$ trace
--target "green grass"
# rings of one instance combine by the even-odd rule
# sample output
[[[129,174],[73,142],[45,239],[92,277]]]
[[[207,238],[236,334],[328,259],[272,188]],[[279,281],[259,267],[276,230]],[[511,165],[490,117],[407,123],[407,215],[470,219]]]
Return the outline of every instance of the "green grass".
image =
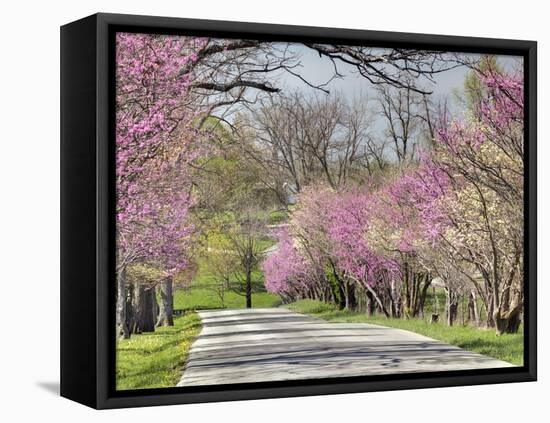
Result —
[[[221,308],[220,300],[214,291],[204,288],[190,288],[185,290],[179,289],[174,292],[174,307],[177,311],[179,309],[188,310],[213,309]],[[277,307],[282,303],[278,296],[264,292],[252,293],[252,304],[253,308]],[[231,291],[227,291],[225,295],[225,308],[244,308],[246,305],[246,298],[243,296]]]
[[[272,211],[269,215],[269,219],[268,223],[271,224],[279,224],[284,222],[288,220],[288,213],[284,211],[280,210],[275,210],[277,211]]]
[[[382,316],[376,316],[370,317],[363,313],[340,310],[333,306],[322,302],[310,300],[303,300],[284,306],[292,310],[324,319],[330,322],[356,322],[369,323],[398,328],[410,331],[455,345],[470,351],[476,352],[517,365],[523,365],[523,338],[522,327],[518,334],[505,334],[498,337],[494,330],[485,329],[468,326],[457,325],[450,327],[443,323],[430,323],[426,320],[420,318],[407,320],[403,319],[387,319]]]
[[[201,258],[198,262],[199,268],[189,287],[185,288],[176,288],[174,295],[174,309],[179,310],[217,309],[222,308],[221,300],[212,288],[218,284],[217,278],[208,271],[207,258]],[[254,291],[252,295],[252,308],[278,307],[281,303],[281,300],[279,296],[265,292],[263,285],[263,274],[260,269],[255,269],[252,273]],[[224,304],[225,308],[246,308],[246,300],[245,296],[228,289],[225,292]],[[230,283],[234,286],[239,284],[235,280]]]
[[[117,353],[116,386],[117,390],[124,390],[169,387],[175,386],[179,380],[190,347],[201,328],[200,319],[197,314],[192,312],[175,318],[173,327],[167,327],[157,328],[155,332],[136,335],[132,335],[130,339],[117,341]]]
[[[208,247],[215,249],[234,249],[231,239],[227,234],[223,233],[213,232],[208,235]],[[258,251],[262,251],[276,244],[276,239],[275,241],[272,237],[266,236],[255,238],[255,242],[257,246]]]

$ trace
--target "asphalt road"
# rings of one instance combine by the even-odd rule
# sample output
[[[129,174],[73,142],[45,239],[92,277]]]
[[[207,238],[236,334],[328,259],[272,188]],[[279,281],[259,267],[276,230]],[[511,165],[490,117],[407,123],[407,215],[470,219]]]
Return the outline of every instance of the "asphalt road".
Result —
[[[199,312],[204,327],[192,346],[179,386],[207,385],[352,376],[507,367],[511,364],[475,353],[404,330],[363,323],[328,323],[323,320],[279,308],[203,311]]]

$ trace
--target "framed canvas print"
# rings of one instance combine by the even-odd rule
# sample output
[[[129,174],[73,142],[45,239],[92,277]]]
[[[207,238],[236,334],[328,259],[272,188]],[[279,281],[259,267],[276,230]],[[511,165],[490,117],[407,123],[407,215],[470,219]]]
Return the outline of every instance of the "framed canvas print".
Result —
[[[105,14],[97,14],[61,27],[61,395],[96,408],[105,408],[526,381],[536,380],[536,42]]]

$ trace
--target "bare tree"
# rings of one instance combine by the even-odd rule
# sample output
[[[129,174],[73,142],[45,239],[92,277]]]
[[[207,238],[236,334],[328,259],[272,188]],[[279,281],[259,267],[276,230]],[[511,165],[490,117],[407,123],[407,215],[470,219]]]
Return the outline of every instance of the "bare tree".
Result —
[[[258,210],[254,208],[246,208],[239,211],[234,222],[231,223],[225,232],[230,242],[232,250],[237,257],[238,266],[235,272],[235,276],[239,284],[239,288],[236,292],[241,293],[240,287],[245,286],[246,308],[252,308],[252,300],[253,284],[252,275],[254,271],[263,258],[264,254],[264,247],[261,241],[265,237],[266,231],[266,220],[262,218],[262,213]]]
[[[425,50],[416,50],[392,48],[393,49],[330,44],[305,43],[305,45],[314,50],[321,56],[329,58],[332,62],[335,74],[341,76],[341,67],[347,65],[353,68],[373,85],[390,86],[399,89],[407,89],[420,94],[431,94],[430,90],[423,86],[432,81],[435,75],[463,65],[459,55],[450,55],[444,52]]]
[[[426,96],[420,94],[409,87],[397,89],[390,86],[384,86],[382,85],[377,88],[378,94],[378,101],[380,108],[380,114],[386,122],[384,133],[387,140],[391,145],[398,164],[404,164],[413,160],[420,143],[427,135],[425,131],[429,131],[432,127],[429,111],[430,110]]]
[[[207,253],[207,264],[209,273],[216,279],[211,283],[207,285],[207,289],[213,291],[220,301],[221,308],[225,308],[225,295],[227,290],[230,289],[232,281],[239,272],[239,257],[234,251],[226,248],[220,248],[216,249],[209,249]]]
[[[290,96],[271,98],[259,108],[247,116],[246,123],[251,130],[247,134],[248,139],[244,153],[250,156],[261,165],[268,177],[262,180],[274,190],[280,192],[279,197],[285,199],[284,188],[290,186],[294,192],[300,192],[303,187],[314,181],[325,180],[331,187],[336,189],[345,185],[360,173],[365,166],[384,168],[384,145],[376,144],[370,135],[370,112],[368,100],[364,98],[348,103],[339,95],[323,95],[307,97],[299,94]]]
[[[451,55],[447,53],[427,50],[393,49],[307,43],[269,42],[258,40],[243,40],[208,38],[203,46],[197,53],[197,59],[182,70],[182,75],[189,73],[193,75],[193,90],[194,96],[190,96],[190,107],[196,107],[198,103],[206,106],[207,113],[203,116],[215,115],[221,120],[231,125],[230,115],[271,95],[281,93],[281,77],[285,75],[300,81],[304,87],[309,87],[320,93],[329,93],[330,81],[344,76],[344,71],[350,68],[357,72],[375,86],[388,86],[400,89],[407,89],[419,94],[428,95],[435,75],[466,64],[460,55]],[[326,81],[315,83],[302,75],[303,62],[301,55],[304,46],[317,52],[320,57],[328,58],[332,63],[333,71]]]

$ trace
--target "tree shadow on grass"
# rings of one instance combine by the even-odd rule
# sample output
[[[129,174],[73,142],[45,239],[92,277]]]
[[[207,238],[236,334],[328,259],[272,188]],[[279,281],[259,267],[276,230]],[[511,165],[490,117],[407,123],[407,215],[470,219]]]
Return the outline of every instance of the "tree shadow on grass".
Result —
[[[495,357],[497,351],[501,351],[502,356],[502,349],[507,349],[509,357],[501,357],[500,359],[510,362],[517,365],[517,361],[521,365],[523,364],[523,360],[516,359],[516,356],[520,356],[523,352],[523,339],[518,337],[518,339],[511,343],[506,343],[502,340],[498,338],[494,340],[484,339],[474,339],[458,342],[455,344],[464,349],[472,351],[476,351],[481,354],[491,357]]]

